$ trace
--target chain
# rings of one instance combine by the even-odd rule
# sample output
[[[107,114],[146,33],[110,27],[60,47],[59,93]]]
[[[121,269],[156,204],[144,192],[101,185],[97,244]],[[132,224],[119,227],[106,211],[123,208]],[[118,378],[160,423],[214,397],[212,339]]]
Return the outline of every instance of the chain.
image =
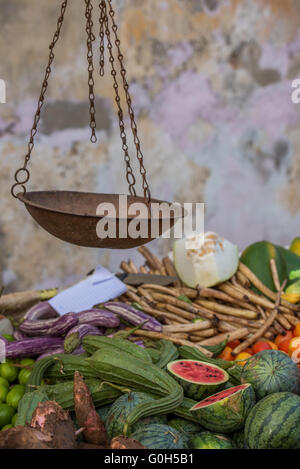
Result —
[[[95,37],[93,33],[93,22],[92,18],[93,6],[91,0],[85,0],[86,5],[86,9],[85,16],[87,21],[86,24],[87,40],[87,44],[88,78],[89,91],[90,111],[90,119],[91,137],[90,139],[92,143],[97,143],[96,130],[96,124],[95,113],[96,115],[95,104],[94,81],[93,75],[94,71],[93,54],[93,42],[95,41]]]
[[[115,93],[115,99],[118,109],[119,125],[120,131],[120,135],[122,142],[122,148],[124,152],[124,158],[126,166],[126,179],[129,186],[129,190],[130,194],[136,196],[135,185],[136,180],[131,167],[126,134],[124,120],[124,115],[123,110],[121,104],[121,100],[118,89],[117,74],[114,64],[114,58],[112,50],[113,47],[111,42],[109,26],[107,13],[106,4],[105,0],[104,0],[99,4],[102,5],[104,16],[105,33],[107,38],[107,45],[109,53],[109,61],[111,65],[111,74],[113,78],[113,86]]]
[[[142,185],[144,192],[144,196],[147,201],[150,202],[151,196],[150,189],[147,181],[146,172],[143,161],[143,153],[142,153],[140,140],[138,136],[137,126],[134,113],[132,106],[132,102],[131,97],[129,91],[129,85],[126,78],[126,70],[123,61],[124,57],[121,51],[120,46],[120,40],[118,36],[118,27],[114,19],[115,13],[112,6],[112,0],[107,0],[109,7],[109,14],[111,18],[112,24],[112,28],[115,38],[115,43],[118,53],[118,59],[120,64],[124,90],[125,92],[129,115],[130,116],[131,126],[132,132],[137,153],[137,158],[139,162],[140,168],[140,173],[143,181]]]
[[[99,73],[102,78],[104,76],[105,56],[104,58],[105,50],[105,42],[104,44],[105,36],[105,29],[104,31],[105,24],[105,20],[107,16],[106,5],[105,0],[104,0],[99,3],[100,12],[100,20],[99,18],[100,26],[100,69]]]
[[[48,87],[48,81],[52,70],[51,68],[53,61],[55,57],[53,52],[56,44],[59,38],[68,2],[68,0],[65,0],[62,2],[60,15],[57,22],[57,28],[54,35],[52,42],[49,47],[50,51],[48,64],[46,70],[43,82],[36,112],[34,118],[33,126],[31,130],[30,137],[28,145],[28,151],[25,157],[23,167],[17,170],[14,176],[15,182],[11,189],[11,193],[16,199],[18,194],[15,194],[15,190],[19,185],[23,190],[23,196],[26,192],[25,184],[29,181],[30,177],[30,173],[27,167],[29,161],[34,147],[37,130],[41,115],[41,111],[44,104],[45,99],[45,95]]]

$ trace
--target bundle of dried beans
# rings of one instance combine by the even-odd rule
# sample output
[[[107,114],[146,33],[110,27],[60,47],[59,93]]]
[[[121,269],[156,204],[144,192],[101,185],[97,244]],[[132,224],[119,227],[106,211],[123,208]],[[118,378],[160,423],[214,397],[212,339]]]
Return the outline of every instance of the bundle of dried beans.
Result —
[[[230,341],[238,339],[242,342],[232,351],[235,356],[261,338],[272,340],[277,333],[284,334],[299,322],[298,315],[300,311],[300,306],[288,302],[280,296],[285,285],[280,286],[275,262],[270,262],[271,272],[277,289],[277,293],[270,290],[260,281],[248,267],[241,263],[235,275],[229,280],[213,288],[200,288],[196,289],[185,287],[177,276],[175,268],[170,258],[166,256],[161,262],[148,248],[144,246],[137,249],[145,259],[145,263],[139,268],[131,261],[121,263],[120,268],[127,273],[145,273],[176,276],[177,280],[169,287],[153,284],[145,284],[136,288],[130,286],[125,294],[118,299],[130,304],[138,303],[145,312],[159,320],[164,325],[162,334],[138,330],[134,333],[142,339],[146,337],[153,339],[167,338],[177,344],[185,344],[192,345],[202,350],[202,345],[215,345],[226,339]],[[256,287],[261,294],[254,293],[252,286]],[[203,321],[194,321],[201,318]]]

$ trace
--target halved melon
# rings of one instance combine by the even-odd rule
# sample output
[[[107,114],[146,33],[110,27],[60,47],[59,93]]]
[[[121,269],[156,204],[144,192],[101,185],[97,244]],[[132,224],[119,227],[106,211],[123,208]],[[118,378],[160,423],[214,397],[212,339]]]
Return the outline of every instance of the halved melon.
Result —
[[[229,377],[226,371],[215,365],[200,361],[184,359],[185,360],[178,360],[171,362],[166,366],[168,370],[181,385],[183,388],[186,396],[192,399],[198,400],[204,397],[215,393],[222,385],[228,381]]]
[[[251,384],[246,383],[222,391],[210,396],[193,406],[190,411],[195,412],[201,422],[201,425],[208,430],[217,431],[224,433],[229,433],[241,429],[250,410],[255,404],[255,394]]]

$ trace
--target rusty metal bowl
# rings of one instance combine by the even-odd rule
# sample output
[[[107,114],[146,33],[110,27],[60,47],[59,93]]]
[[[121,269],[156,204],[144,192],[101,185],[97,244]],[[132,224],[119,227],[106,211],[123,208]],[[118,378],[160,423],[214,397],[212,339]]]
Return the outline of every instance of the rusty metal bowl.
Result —
[[[167,222],[167,218],[160,214],[158,218],[158,236],[144,238],[144,237],[133,238],[129,237],[127,231],[127,237],[119,237],[119,228],[121,220],[125,220],[117,215],[116,220],[116,238],[99,238],[97,234],[96,228],[99,221],[104,218],[104,215],[97,215],[97,207],[102,203],[112,203],[118,214],[119,206],[119,194],[100,194],[69,191],[36,191],[17,194],[17,198],[24,203],[28,211],[35,221],[48,232],[54,236],[66,242],[80,246],[98,248],[123,249],[133,248],[147,243],[160,236],[166,231],[164,222]],[[173,212],[169,218],[168,216],[170,229],[174,226],[174,223],[184,216],[184,212],[182,207],[182,214],[177,216]],[[136,196],[127,196],[127,200],[128,206],[136,202],[144,202],[144,198]],[[147,218],[141,219],[148,222],[148,231],[150,234],[151,223],[154,219],[148,207],[148,214]],[[127,214],[126,222],[128,227],[130,223],[135,217]],[[152,198],[150,202],[162,203],[162,201]],[[170,206],[170,203],[165,202]]]

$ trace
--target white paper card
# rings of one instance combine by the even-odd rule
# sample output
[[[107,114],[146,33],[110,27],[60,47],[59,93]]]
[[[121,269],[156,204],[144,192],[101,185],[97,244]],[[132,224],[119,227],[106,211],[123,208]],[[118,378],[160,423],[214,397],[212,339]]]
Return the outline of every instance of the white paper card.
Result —
[[[102,266],[98,266],[93,274],[71,287],[58,294],[49,301],[49,304],[61,315],[71,312],[78,312],[92,308],[94,305],[108,301],[117,297],[124,293],[127,289],[126,285],[117,278],[110,272]]]

